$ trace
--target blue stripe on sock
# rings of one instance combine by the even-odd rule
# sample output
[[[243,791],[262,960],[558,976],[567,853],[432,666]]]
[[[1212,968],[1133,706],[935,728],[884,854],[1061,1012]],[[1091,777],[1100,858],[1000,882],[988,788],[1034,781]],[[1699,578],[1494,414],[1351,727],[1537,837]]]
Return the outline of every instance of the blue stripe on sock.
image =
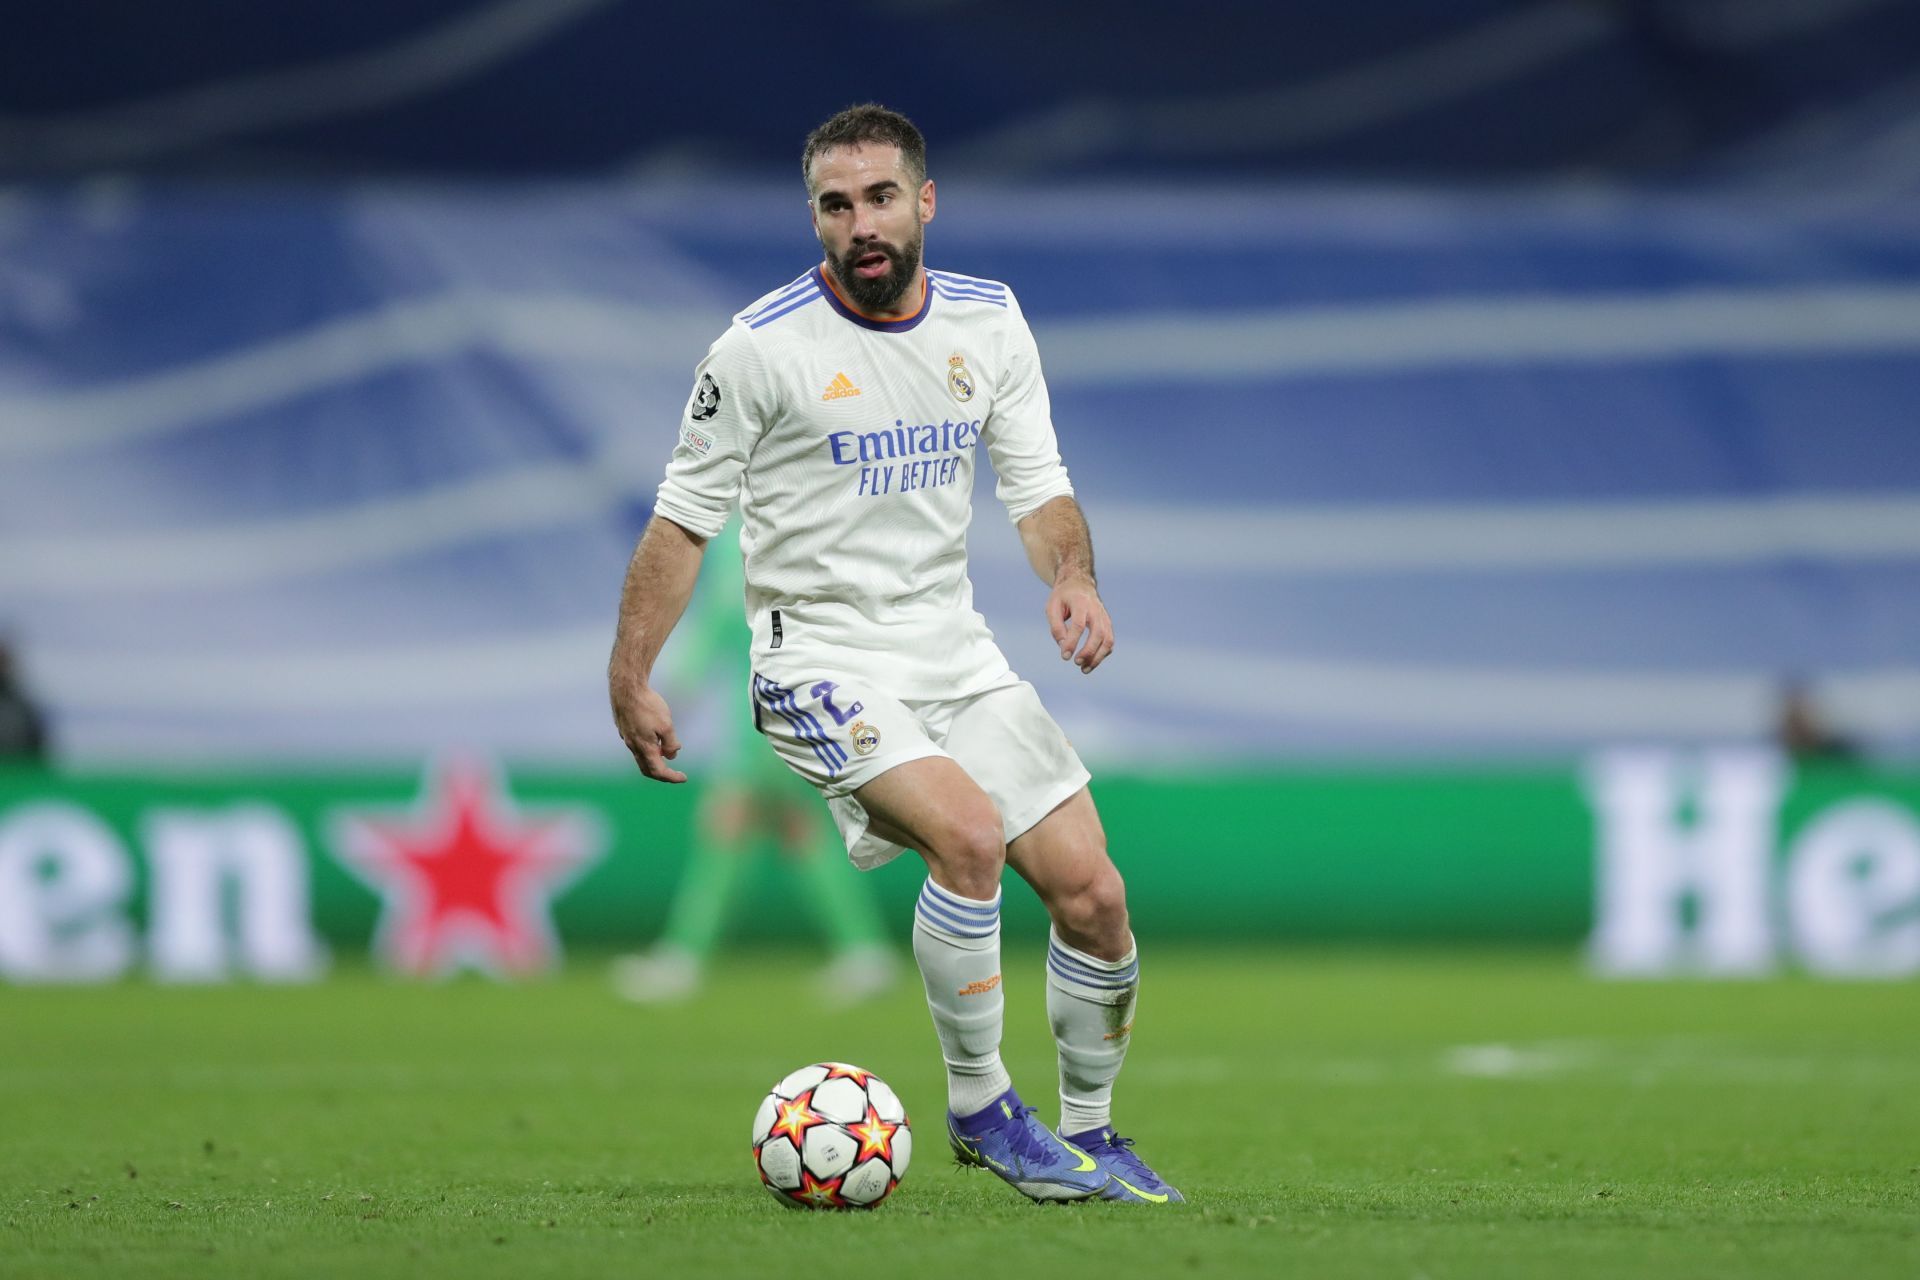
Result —
[[[1070,959],[1050,952],[1048,962],[1066,975],[1081,978],[1092,983],[1118,983],[1124,985],[1130,984],[1137,979],[1138,973],[1137,965],[1118,970],[1104,971],[1075,963]]]
[[[931,896],[942,905],[957,913],[996,917],[1000,910],[1001,898],[999,894],[983,906],[978,901],[963,899],[952,893],[943,889],[930,879],[923,882],[922,894]]]
[[[996,931],[997,921],[991,924],[965,920],[949,915],[941,908],[923,899],[916,905],[916,914],[930,927],[969,937],[987,937]]]
[[[1096,968],[1067,954],[1057,947],[1049,947],[1049,964],[1065,976],[1083,980],[1090,984],[1105,985],[1111,984],[1130,985],[1137,978],[1138,970],[1137,960],[1119,968],[1113,969]]]
[[[1132,985],[1137,979],[1137,969],[1107,973],[1101,973],[1068,963],[1050,955],[1048,964],[1063,976],[1096,985]]]
[[[956,908],[946,901],[936,896],[928,895],[923,892],[919,900],[931,909],[939,912],[944,916],[975,925],[990,926],[998,922],[1000,914],[997,908],[981,911],[972,911]]]
[[[1136,984],[1131,979],[1124,981],[1105,981],[1095,980],[1079,974],[1066,971],[1050,959],[1048,968],[1052,973],[1066,983],[1102,990],[1119,991],[1131,989]]]

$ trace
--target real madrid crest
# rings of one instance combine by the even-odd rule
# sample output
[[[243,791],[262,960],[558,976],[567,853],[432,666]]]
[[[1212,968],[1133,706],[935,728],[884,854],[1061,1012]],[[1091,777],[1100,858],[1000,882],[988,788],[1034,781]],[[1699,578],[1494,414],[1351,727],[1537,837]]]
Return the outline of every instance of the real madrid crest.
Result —
[[[950,356],[947,377],[949,389],[955,399],[963,403],[970,401],[975,393],[975,384],[972,375],[966,366],[964,356],[957,352]]]
[[[858,721],[851,726],[849,733],[856,753],[862,756],[869,755],[877,748],[880,736],[878,729],[864,721]]]

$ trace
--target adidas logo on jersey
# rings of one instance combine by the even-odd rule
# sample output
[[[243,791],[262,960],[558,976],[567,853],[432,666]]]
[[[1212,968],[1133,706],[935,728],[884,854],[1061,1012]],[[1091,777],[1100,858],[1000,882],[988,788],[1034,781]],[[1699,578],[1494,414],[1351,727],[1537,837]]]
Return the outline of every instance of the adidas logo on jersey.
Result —
[[[822,400],[832,400],[861,395],[861,391],[844,372],[838,372],[823,394]]]

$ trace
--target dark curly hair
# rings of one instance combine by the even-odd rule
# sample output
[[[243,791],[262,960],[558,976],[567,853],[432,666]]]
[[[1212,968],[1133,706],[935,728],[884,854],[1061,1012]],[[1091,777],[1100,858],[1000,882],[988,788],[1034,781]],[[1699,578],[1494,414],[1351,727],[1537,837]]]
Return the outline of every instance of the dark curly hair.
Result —
[[[812,192],[811,165],[816,155],[833,148],[878,143],[896,146],[916,190],[926,179],[926,150],[924,136],[906,116],[875,103],[865,103],[844,109],[814,129],[806,139],[802,154],[803,181]]]

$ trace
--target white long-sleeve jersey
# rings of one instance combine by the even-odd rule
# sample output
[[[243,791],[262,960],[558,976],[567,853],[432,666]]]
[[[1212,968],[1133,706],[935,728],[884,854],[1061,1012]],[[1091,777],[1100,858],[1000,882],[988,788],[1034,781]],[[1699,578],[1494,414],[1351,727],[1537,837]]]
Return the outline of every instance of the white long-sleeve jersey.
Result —
[[[996,493],[1015,522],[1073,489],[1060,459],[1037,349],[1013,293],[1003,284],[929,269],[923,303],[910,317],[891,321],[866,318],[839,294],[824,268],[817,267],[739,313],[700,365],[655,510],[703,538],[716,536],[739,500],[748,616],[757,649],[776,644],[768,617],[775,608],[783,614],[783,643],[815,639],[856,653],[904,697],[961,696],[1007,669],[972,603],[965,546],[977,449],[987,448],[997,478]]]

